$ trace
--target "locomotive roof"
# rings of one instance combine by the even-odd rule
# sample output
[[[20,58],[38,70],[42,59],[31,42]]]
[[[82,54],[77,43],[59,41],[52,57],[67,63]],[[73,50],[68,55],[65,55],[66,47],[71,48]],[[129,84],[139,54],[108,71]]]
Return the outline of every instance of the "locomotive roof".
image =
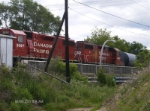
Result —
[[[63,36],[59,35],[60,40],[61,39],[64,39],[65,41],[65,36]],[[67,39],[70,41],[75,41],[73,39],[69,38]],[[53,36],[56,37],[56,35]]]
[[[113,48],[117,51],[121,51],[117,48]]]
[[[16,34],[26,35],[23,31],[11,29],[10,30]]]
[[[79,42],[86,44],[93,45],[97,45],[92,43],[91,42],[85,41],[76,41],[76,43]]]
[[[10,38],[13,39],[17,37],[6,35],[0,34],[0,38]]]
[[[76,43],[79,42],[90,45],[99,46],[97,47],[102,47],[102,45],[98,45],[87,41],[76,41]],[[105,47],[112,48],[109,46],[105,45]]]
[[[39,33],[35,31],[34,31],[23,30],[24,32],[28,32],[40,34],[42,33]]]

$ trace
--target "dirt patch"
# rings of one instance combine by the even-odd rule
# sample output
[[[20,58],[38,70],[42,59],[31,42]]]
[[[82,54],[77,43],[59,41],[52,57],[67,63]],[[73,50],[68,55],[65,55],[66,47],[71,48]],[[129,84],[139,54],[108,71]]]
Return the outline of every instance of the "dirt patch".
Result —
[[[77,108],[73,109],[69,109],[66,111],[89,111],[93,109],[94,108]]]
[[[75,109],[69,109],[66,111],[90,111],[94,108],[77,108]],[[100,108],[102,109],[96,110],[97,111],[107,111],[105,107]]]

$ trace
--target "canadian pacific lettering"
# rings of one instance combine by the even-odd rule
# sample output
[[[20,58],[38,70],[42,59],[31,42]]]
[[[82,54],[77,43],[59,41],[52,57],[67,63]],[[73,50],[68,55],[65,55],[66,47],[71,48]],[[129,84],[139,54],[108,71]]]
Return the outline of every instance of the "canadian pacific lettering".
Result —
[[[42,47],[47,48],[52,48],[52,45],[43,43],[34,42],[34,46]]]
[[[34,52],[40,53],[44,53],[49,54],[49,50],[39,49],[34,48]]]
[[[52,48],[52,45],[43,43],[34,42],[34,47],[47,48],[48,48],[48,50],[42,49],[34,48],[34,52],[40,53],[44,53],[49,54],[49,48]]]

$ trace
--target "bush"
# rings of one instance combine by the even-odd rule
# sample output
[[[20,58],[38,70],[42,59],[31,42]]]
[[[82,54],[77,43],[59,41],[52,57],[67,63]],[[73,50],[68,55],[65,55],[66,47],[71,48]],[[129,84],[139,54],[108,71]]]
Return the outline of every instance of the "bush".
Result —
[[[104,74],[104,70],[102,69],[100,69],[97,74],[98,81],[100,84],[101,85],[106,85],[107,83],[106,78],[106,74]]]
[[[51,72],[57,73],[65,75],[65,64],[62,60],[61,62],[61,58],[57,57],[57,58],[51,60],[50,64],[48,70],[49,68],[50,73]]]
[[[32,95],[27,88],[18,88],[18,93],[17,91],[19,99],[23,99],[23,100],[27,99],[28,100],[32,100],[33,99]]]
[[[0,100],[0,111],[4,111],[7,110],[8,105],[4,100]]]
[[[1,80],[0,83],[0,91],[11,91],[13,89],[12,82],[10,79],[6,78],[5,78]]]
[[[66,77],[66,67],[65,62],[64,62],[59,58],[55,58],[57,59],[52,59],[51,63],[49,67],[49,71],[52,72],[54,72],[55,74],[64,75],[62,76]],[[79,73],[78,68],[76,64],[70,64],[70,78],[73,79],[79,80],[82,81],[87,82],[88,79],[84,77]]]
[[[7,68],[5,64],[2,64],[0,67],[0,80],[1,82],[2,78],[12,79],[12,74],[11,74],[9,69]]]
[[[57,111],[55,110],[57,109],[55,104],[53,103],[49,103],[44,106],[45,111],[49,111],[49,110],[53,111]]]
[[[88,80],[89,79],[84,77],[79,73],[78,68],[76,64],[70,64],[70,73],[71,79],[75,79],[81,81],[87,82]]]
[[[12,102],[10,106],[10,107],[9,111],[20,111],[20,107],[19,104],[14,103]]]
[[[112,75],[108,75],[103,72],[106,72],[102,69],[100,69],[97,74],[98,81],[100,84],[101,85],[106,85],[110,87],[114,86],[112,87],[114,87],[116,83],[115,82],[114,77]]]
[[[107,86],[108,85],[110,87],[114,87],[116,84],[113,76],[111,75],[106,75]]]

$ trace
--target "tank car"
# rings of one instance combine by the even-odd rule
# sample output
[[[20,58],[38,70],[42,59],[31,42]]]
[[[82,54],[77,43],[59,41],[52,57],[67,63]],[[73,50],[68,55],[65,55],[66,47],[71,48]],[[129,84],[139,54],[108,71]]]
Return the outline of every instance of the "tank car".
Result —
[[[136,59],[136,55],[134,54],[129,53],[120,51],[120,55],[121,59],[123,62],[125,66],[134,66],[134,63]]]

